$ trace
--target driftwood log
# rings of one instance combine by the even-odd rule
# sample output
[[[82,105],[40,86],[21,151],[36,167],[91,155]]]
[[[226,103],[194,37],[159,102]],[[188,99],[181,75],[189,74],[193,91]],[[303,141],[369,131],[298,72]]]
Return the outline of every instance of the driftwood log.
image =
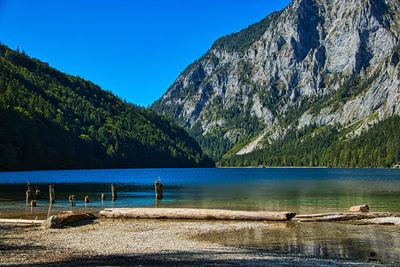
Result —
[[[45,221],[43,220],[36,220],[20,219],[0,219],[0,223],[4,223],[21,224],[29,224],[27,225],[36,224],[41,224]]]
[[[258,221],[262,220],[267,221],[290,221],[296,214],[292,212],[279,212],[257,211],[235,211],[227,210],[207,209],[161,208],[110,208],[100,211],[100,215],[112,218],[130,218],[153,219],[199,219],[206,220],[204,219],[215,220],[251,220]]]
[[[96,218],[97,217],[90,213],[82,212],[66,212],[68,213],[64,213],[56,215],[51,216],[43,223],[43,227],[48,228],[59,228],[83,221],[90,221],[96,219]]]
[[[380,212],[362,213],[358,213],[351,212],[347,213],[328,213],[318,214],[302,215],[298,215],[293,218],[293,221],[302,222],[312,222],[333,221],[341,221],[358,220],[367,219],[380,218],[398,216],[398,215],[387,212]]]

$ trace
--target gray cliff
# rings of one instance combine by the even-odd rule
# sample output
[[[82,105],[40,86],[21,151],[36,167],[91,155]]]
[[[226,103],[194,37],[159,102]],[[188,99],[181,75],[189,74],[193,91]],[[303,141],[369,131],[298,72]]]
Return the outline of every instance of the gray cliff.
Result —
[[[366,130],[378,121],[400,113],[400,46],[399,42],[400,24],[400,0],[294,0],[286,9],[269,15],[266,19],[239,32],[219,39],[205,55],[186,69],[162,97],[153,105],[153,109],[171,116],[198,138],[214,137],[210,142],[199,142],[206,148],[213,142],[224,143],[223,154],[239,142],[241,146],[235,153],[239,155],[248,153],[270,141],[282,137],[288,129],[297,127],[299,129],[312,124],[319,126],[330,125],[340,125],[346,127],[357,124],[347,136],[355,136]]]

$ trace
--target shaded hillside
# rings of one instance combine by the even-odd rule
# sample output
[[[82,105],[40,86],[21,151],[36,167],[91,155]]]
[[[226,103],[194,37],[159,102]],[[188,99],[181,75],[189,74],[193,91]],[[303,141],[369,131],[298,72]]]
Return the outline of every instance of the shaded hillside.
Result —
[[[44,63],[16,51],[11,50],[0,44],[0,170],[60,169],[83,168],[122,168],[145,167],[188,167],[209,166],[213,164],[202,152],[197,142],[171,120],[154,112],[122,101],[111,93],[103,90],[89,81],[62,73]]]

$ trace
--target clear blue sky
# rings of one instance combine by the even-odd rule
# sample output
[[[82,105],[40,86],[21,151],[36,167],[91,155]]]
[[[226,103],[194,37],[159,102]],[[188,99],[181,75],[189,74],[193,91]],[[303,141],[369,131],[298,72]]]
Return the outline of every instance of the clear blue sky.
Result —
[[[162,95],[178,76],[189,64],[203,55],[217,38],[242,29],[260,20],[273,11],[280,10],[289,4],[291,0],[204,0],[200,1],[180,0],[167,1],[157,0],[140,1],[130,0],[0,0],[0,41],[15,50],[17,46],[31,56],[37,58],[66,73],[82,77],[95,83],[132,103],[144,106],[150,105]]]

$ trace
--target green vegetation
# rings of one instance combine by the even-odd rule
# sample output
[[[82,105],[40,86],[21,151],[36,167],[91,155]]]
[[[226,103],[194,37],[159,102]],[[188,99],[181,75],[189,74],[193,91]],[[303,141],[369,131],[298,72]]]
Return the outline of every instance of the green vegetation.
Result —
[[[245,140],[250,140],[258,132],[263,129],[263,125],[259,118],[253,115],[251,115],[249,111],[241,111],[239,107],[232,107],[228,108],[215,109],[217,118],[220,118],[226,121],[224,125],[215,129],[204,135],[203,135],[201,131],[195,127],[188,130],[189,134],[197,140],[204,151],[208,155],[216,161],[222,158],[235,144],[230,141],[226,136],[226,133],[230,131],[238,131],[235,129],[242,129],[238,137],[238,141],[241,142]]]
[[[248,49],[253,43],[261,38],[261,37],[270,26],[280,15],[282,11],[278,12],[274,12],[272,13],[261,21],[257,23],[251,25],[244,29],[239,32],[230,34],[220,38],[213,43],[212,49],[219,49],[224,50],[230,52],[242,52]]]
[[[11,50],[4,45],[0,46],[0,170],[60,169],[83,168],[121,168],[144,167],[186,167],[213,166],[212,161],[202,153],[200,146],[186,132],[170,119],[145,108],[138,107],[120,100],[111,93],[103,90],[89,81],[62,73],[44,63],[16,51]]]
[[[219,159],[230,149],[232,145],[230,141],[224,138],[224,131],[220,129],[218,130],[214,130],[213,133],[208,133],[205,135],[202,134],[201,126],[200,123],[196,123],[192,128],[188,130],[190,135],[198,141],[204,152],[206,154],[211,158],[215,160],[215,159]]]
[[[394,116],[378,123],[366,132],[352,139],[338,138],[342,135],[336,127],[325,126],[317,128],[315,125],[307,127],[301,130],[290,130],[283,139],[277,140],[264,149],[255,151],[243,156],[234,156],[223,158],[216,164],[219,166],[256,166],[260,165],[271,166],[299,166],[316,167],[320,166],[331,167],[390,167],[398,163],[400,159],[400,116]]]

